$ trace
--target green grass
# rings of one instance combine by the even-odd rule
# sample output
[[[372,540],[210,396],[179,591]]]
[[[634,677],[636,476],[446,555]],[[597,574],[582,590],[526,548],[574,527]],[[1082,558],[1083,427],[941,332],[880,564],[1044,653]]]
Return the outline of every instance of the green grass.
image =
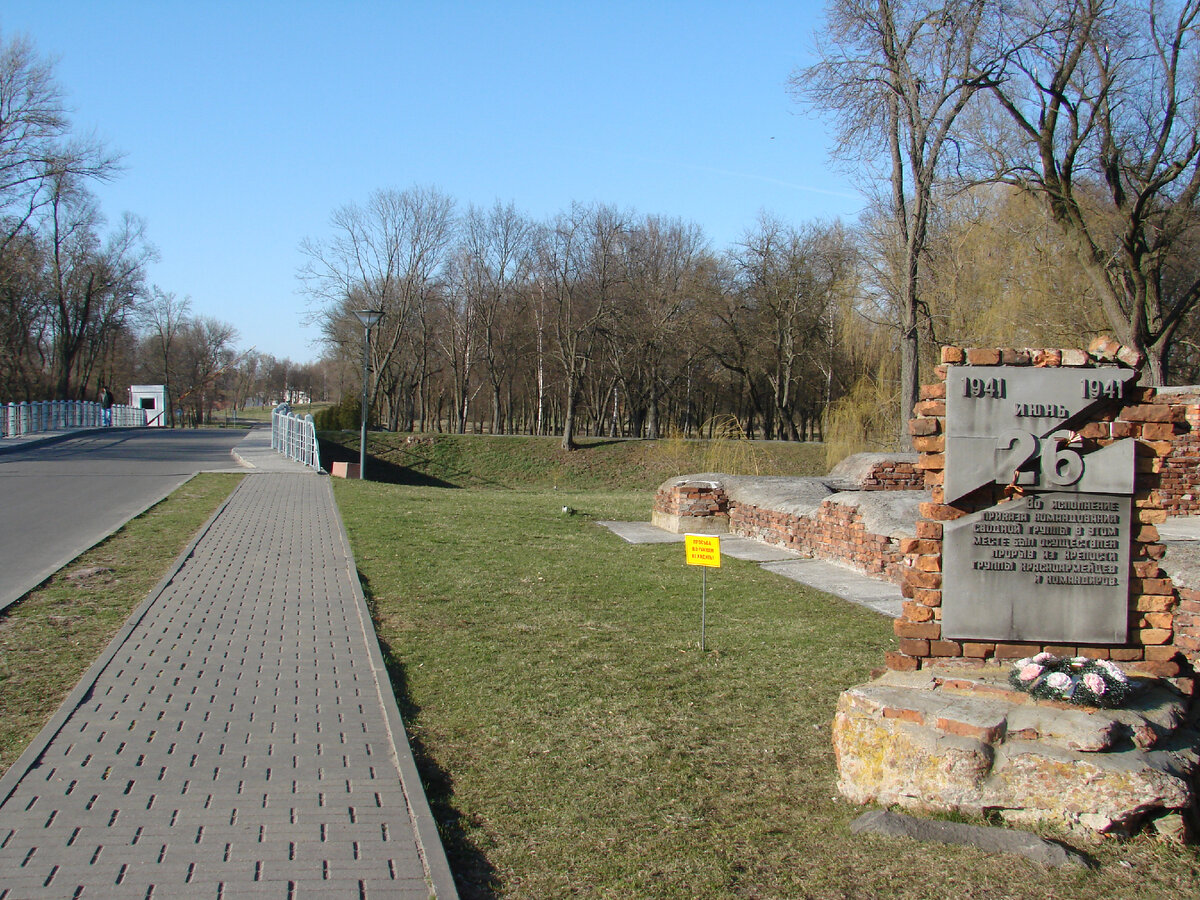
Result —
[[[196,476],[150,510],[126,524],[121,530],[80,557],[0,614],[0,774],[7,770],[47,721],[133,611],[138,606],[206,520],[233,489],[242,476],[209,474]]]
[[[861,898],[1149,898],[1198,896],[1198,854],[1143,838],[1084,847],[1103,865],[1099,872],[1047,870],[1018,858],[991,856],[966,848],[915,844],[849,834],[848,823],[862,811],[838,797],[829,727],[839,692],[866,679],[893,644],[890,620],[733,559],[709,576],[708,653],[698,650],[700,576],[675,545],[630,546],[596,525],[596,518],[648,519],[650,496],[645,490],[571,491],[575,515],[562,515],[564,490],[456,489],[335,481],[335,489],[422,772],[463,897]]]
[[[671,439],[658,441],[582,439],[578,450],[563,452],[557,437],[370,433],[368,440],[368,477],[376,481],[445,487],[590,489],[607,486],[651,491],[672,475],[695,473],[820,475],[826,471],[823,445],[790,442],[698,441]],[[322,432],[321,461],[327,469],[333,461],[359,461],[358,433]]]

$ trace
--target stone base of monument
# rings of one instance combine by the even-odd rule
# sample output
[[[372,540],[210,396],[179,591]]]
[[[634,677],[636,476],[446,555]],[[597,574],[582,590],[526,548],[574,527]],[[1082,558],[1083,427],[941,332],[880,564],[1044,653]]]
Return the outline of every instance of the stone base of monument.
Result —
[[[1196,777],[1200,764],[1200,734],[1188,719],[1188,700],[1168,684],[1156,679],[1137,679],[1140,689],[1123,709],[1099,709],[1036,699],[1007,686],[1008,666],[945,666],[910,672],[892,672],[842,693],[832,729],[839,772],[839,789],[852,803],[896,805],[910,809],[997,816],[1014,825],[1049,824],[1074,831],[1126,835],[1146,827],[1173,841],[1185,841],[1196,798]]]

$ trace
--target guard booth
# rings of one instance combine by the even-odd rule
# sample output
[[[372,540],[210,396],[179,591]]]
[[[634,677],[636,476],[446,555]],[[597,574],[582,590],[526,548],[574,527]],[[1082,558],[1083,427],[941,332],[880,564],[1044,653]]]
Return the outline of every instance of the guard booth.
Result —
[[[146,410],[147,426],[152,427],[165,427],[167,423],[167,389],[165,385],[132,385],[129,389],[129,406]]]

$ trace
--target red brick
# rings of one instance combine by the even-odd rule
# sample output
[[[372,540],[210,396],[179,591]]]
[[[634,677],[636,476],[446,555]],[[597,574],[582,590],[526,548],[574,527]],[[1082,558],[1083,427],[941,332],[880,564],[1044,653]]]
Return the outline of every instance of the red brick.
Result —
[[[1166,644],[1171,640],[1172,632],[1170,629],[1162,628],[1142,628],[1134,630],[1133,638],[1143,645],[1161,645]]]
[[[1107,439],[1111,437],[1111,423],[1103,422],[1091,422],[1078,429],[1078,433],[1085,439],[1092,440]]]
[[[914,568],[923,572],[941,572],[942,570],[940,554],[924,554],[915,557],[914,564]]]
[[[941,349],[941,362],[944,364],[960,364],[964,362],[965,358],[965,353],[961,348],[950,346],[943,346]]]
[[[983,659],[992,656],[995,651],[995,644],[990,642],[964,642],[962,645],[964,657]]]
[[[1159,613],[1168,611],[1175,606],[1174,597],[1168,594],[1139,594],[1134,598],[1133,607],[1136,611],[1144,613]]]
[[[1037,367],[1059,367],[1062,362],[1062,355],[1061,351],[1053,349],[1035,350],[1032,356],[1033,365]]]
[[[1034,655],[1041,651],[1041,645],[1029,643],[1005,643],[997,642],[994,651],[996,658],[1001,659],[1018,659]]]
[[[919,711],[902,708],[884,707],[882,711],[883,718],[888,719],[896,719],[917,724],[924,724],[924,715]]]
[[[927,589],[941,589],[941,574],[920,571],[915,569],[908,569],[906,572],[906,581],[914,589],[922,588]]]
[[[944,382],[921,385],[919,395],[921,400],[946,399],[946,386]]]
[[[963,517],[967,513],[962,510],[949,506],[933,502],[924,502],[919,505],[919,514],[925,518],[936,521],[951,521]]]
[[[1150,578],[1144,579],[1130,578],[1130,589],[1131,593],[1157,596],[1162,595],[1171,595],[1173,591],[1173,582],[1168,578]]]
[[[917,538],[937,541],[941,541],[943,536],[943,525],[939,522],[918,520],[916,524]]]
[[[1044,647],[1044,651],[1060,657],[1073,657],[1079,655],[1077,646],[1061,645],[1048,645]]]
[[[906,622],[902,619],[894,619],[893,624],[894,633],[900,638],[921,639],[925,640],[941,638],[941,626],[932,622]]]
[[[1114,661],[1121,662],[1137,661],[1144,658],[1144,650],[1140,648],[1117,647],[1110,650],[1109,658]]]
[[[1144,614],[1139,622],[1140,627],[1171,630],[1175,627],[1175,615],[1170,612],[1151,612]],[[1192,623],[1180,623],[1180,627],[1186,627]]]
[[[900,652],[908,656],[917,657],[929,657],[929,641],[927,640],[905,638],[899,641],[899,648]]]
[[[1004,731],[1003,725],[989,727],[976,725],[946,718],[937,718],[936,727],[941,731],[948,734],[971,738],[987,743],[993,743],[1003,737]]]
[[[914,451],[924,453],[944,453],[945,441],[944,435],[940,434],[936,436],[930,436],[914,437],[912,442]]]
[[[966,351],[966,358],[969,365],[978,366],[991,366],[998,365],[1001,360],[1001,350],[994,348],[973,348]]]
[[[913,588],[911,599],[925,606],[932,608],[940,608],[942,601],[942,592],[939,590]]]
[[[1176,425],[1168,423],[1147,423],[1142,426],[1142,438],[1146,440],[1169,440],[1175,436],[1177,428]]]
[[[963,648],[961,644],[955,641],[941,640],[930,642],[930,652],[931,656],[940,657],[958,657],[963,655]]]
[[[1176,658],[1179,654],[1178,649],[1171,646],[1147,646],[1142,648],[1144,659],[1160,661]]]
[[[909,622],[916,623],[931,622],[934,618],[934,613],[931,608],[922,604],[911,601],[907,601],[902,604],[903,615]]]
[[[1157,661],[1153,660],[1146,660],[1136,664],[1136,670],[1142,672],[1161,678],[1166,678],[1178,676],[1182,671],[1182,666],[1178,661],[1174,660]]]
[[[1121,419],[1132,422],[1154,423],[1185,422],[1185,410],[1181,407],[1175,407],[1164,404],[1147,403],[1139,405],[1126,406],[1121,411]]]
[[[888,668],[894,671],[913,671],[919,668],[919,660],[896,651],[887,651],[885,654],[885,662]]]

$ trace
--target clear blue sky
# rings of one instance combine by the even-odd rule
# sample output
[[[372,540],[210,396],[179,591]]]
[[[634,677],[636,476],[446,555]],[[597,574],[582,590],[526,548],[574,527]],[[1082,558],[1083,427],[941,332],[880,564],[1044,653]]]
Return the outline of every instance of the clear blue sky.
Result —
[[[855,218],[863,203],[847,177],[828,163],[825,129],[790,100],[785,83],[794,66],[808,62],[822,4],[811,2],[449,2],[122,0],[6,0],[0,7],[0,36],[28,35],[43,56],[53,57],[79,131],[93,131],[124,155],[124,174],[97,192],[110,221],[127,211],[143,216],[161,257],[150,278],[163,289],[192,297],[193,310],[236,325],[241,345],[300,362],[317,358],[316,330],[300,324],[306,306],[296,280],[301,239],[326,237],[331,211],[378,188],[437,187],[465,206],[510,201],[533,217],[549,217],[578,199],[697,222],[718,251],[735,243],[764,209],[795,225],[812,219]]]

